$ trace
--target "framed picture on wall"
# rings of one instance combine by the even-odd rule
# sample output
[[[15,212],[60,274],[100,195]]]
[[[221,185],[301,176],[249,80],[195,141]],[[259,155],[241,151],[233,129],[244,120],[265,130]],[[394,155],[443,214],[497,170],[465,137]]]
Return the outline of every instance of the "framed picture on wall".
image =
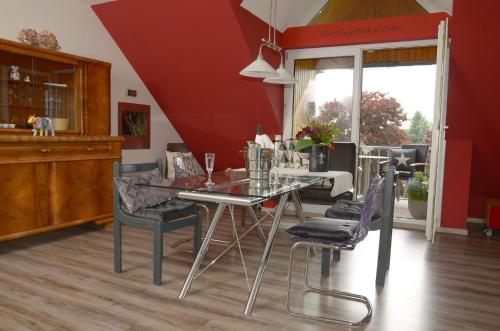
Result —
[[[124,136],[123,149],[150,149],[150,106],[147,105],[119,102],[118,105],[118,135]]]

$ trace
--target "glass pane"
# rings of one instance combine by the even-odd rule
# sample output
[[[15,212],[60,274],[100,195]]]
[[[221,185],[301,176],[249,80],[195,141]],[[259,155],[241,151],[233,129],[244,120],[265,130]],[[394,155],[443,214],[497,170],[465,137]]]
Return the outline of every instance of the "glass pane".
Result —
[[[354,56],[347,56],[345,57],[337,57],[314,59],[303,59],[295,61],[295,76],[298,81],[294,88],[294,100],[293,133],[294,135],[312,119],[316,119],[325,123],[332,123],[337,127],[341,129],[341,134],[336,140],[342,142],[351,142],[352,120],[352,107],[354,72]]]
[[[369,53],[365,52],[364,59],[362,97],[360,119],[360,149],[359,164],[363,170],[358,181],[358,193],[363,194],[367,190],[370,179],[382,170],[387,167],[389,151],[393,149],[415,149],[417,145],[431,145],[431,130],[434,108],[435,66],[432,62],[433,56],[435,61],[435,52],[414,48],[416,49],[396,49],[379,51],[367,61]],[[413,163],[428,163],[428,157],[417,155],[408,155],[397,161],[400,172],[404,170],[413,176],[415,171],[426,171],[426,166],[409,166]],[[396,204],[406,203],[405,181],[401,181],[398,193],[401,200]],[[407,211],[407,207],[399,209]]]
[[[38,101],[36,105],[44,109],[44,116],[51,117],[56,130],[77,130],[78,126],[76,96],[76,65],[40,59],[35,59],[35,71],[34,73],[36,86],[34,98]]]
[[[207,186],[206,183],[208,179],[207,175],[183,177],[178,177],[174,179],[163,179],[155,183],[145,184],[139,184],[137,185],[166,188],[185,191],[223,194],[232,196],[247,197],[268,198],[278,196],[285,193],[301,189],[316,184],[320,183],[331,178],[328,175],[319,177],[306,175],[308,176],[285,174],[278,175],[279,184],[273,184],[266,188],[257,188],[253,187],[246,171],[233,171],[214,172],[211,177],[215,186]]]
[[[77,106],[76,65],[63,63],[21,55],[0,50],[0,123],[14,125],[19,129],[31,129],[31,125],[27,124],[27,120],[30,115],[34,115],[38,117],[49,117],[53,119],[53,125],[56,130],[78,130]]]
[[[14,125],[18,128],[24,128],[29,114],[34,113],[31,109],[33,102],[33,84],[32,80],[33,74],[33,61],[32,57],[19,55],[3,51],[0,51],[0,123]]]

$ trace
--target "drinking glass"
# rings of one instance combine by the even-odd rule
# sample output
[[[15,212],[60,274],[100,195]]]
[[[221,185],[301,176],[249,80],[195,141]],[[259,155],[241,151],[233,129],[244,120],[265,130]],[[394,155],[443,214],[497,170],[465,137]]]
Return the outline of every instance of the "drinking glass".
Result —
[[[214,183],[211,178],[212,173],[214,168],[215,157],[215,153],[205,153],[205,164],[208,175],[208,179],[206,183],[204,183],[208,186],[214,185]]]

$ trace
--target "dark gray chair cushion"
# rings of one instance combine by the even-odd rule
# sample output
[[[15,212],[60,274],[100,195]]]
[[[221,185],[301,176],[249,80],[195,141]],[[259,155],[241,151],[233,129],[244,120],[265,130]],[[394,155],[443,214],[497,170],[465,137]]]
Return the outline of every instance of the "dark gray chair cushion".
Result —
[[[350,220],[354,220],[359,221],[361,217],[361,213],[363,208],[363,202],[359,202],[347,200],[338,200],[335,205],[327,209],[325,213],[325,217],[329,218]],[[371,231],[380,229],[381,223],[380,217],[382,210],[382,200],[385,177],[378,182],[374,198],[375,210],[371,220],[370,227]]]
[[[323,218],[313,218],[304,222],[303,222],[288,229],[287,232],[292,235],[292,238],[301,240],[304,239],[323,242],[331,242],[340,243],[345,242],[351,239],[358,226],[359,222],[355,221],[337,219]]]
[[[363,207],[363,203],[359,202],[344,200],[338,200],[334,206],[327,209],[325,213],[325,217],[330,218],[342,219],[347,220],[359,220],[361,216],[361,212]]]
[[[196,214],[196,204],[191,201],[182,200],[178,199],[173,199],[151,207],[142,208],[131,214],[133,216],[145,218],[162,222],[167,222],[185,217],[191,215]]]

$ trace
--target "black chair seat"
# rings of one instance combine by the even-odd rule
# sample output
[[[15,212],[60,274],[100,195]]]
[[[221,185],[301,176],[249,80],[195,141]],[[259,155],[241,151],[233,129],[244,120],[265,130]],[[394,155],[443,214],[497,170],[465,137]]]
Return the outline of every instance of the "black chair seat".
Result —
[[[313,218],[294,226],[288,229],[287,232],[291,234],[293,239],[297,239],[300,240],[305,239],[327,243],[331,242],[336,243],[341,243],[347,241],[352,238],[360,222],[347,220],[326,218]]]
[[[334,219],[338,219],[359,221],[361,217],[361,213],[363,206],[363,202],[358,202],[346,200],[338,200],[336,204],[332,207],[328,208],[325,213],[325,217]],[[371,220],[369,227],[370,231],[380,230],[382,224],[381,219],[379,215],[374,215]]]
[[[197,213],[196,206],[195,202],[177,199],[173,199],[151,207],[142,208],[131,214],[132,216],[146,218],[148,219],[166,223],[171,221],[180,219]]]

